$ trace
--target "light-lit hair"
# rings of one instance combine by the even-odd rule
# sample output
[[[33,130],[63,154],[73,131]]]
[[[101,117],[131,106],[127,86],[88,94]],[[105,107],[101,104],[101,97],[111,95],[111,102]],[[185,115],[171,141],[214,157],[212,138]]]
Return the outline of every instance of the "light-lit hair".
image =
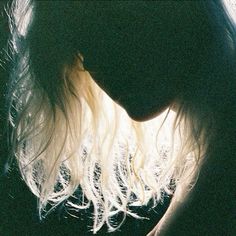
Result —
[[[31,54],[26,40],[28,30],[34,19],[34,4],[30,1],[13,1],[9,16],[12,36],[9,42],[11,46],[14,66],[11,72],[8,97],[9,109],[10,139],[12,154],[17,160],[22,177],[30,189],[38,198],[39,213],[42,218],[63,201],[68,208],[78,210],[88,208],[91,204],[94,208],[93,216],[94,222],[92,232],[96,233],[106,222],[109,231],[113,231],[120,226],[127,215],[142,218],[130,209],[133,206],[141,206],[146,205],[153,199],[154,205],[163,200],[163,191],[173,195],[175,189],[185,188],[178,193],[180,199],[196,182],[199,169],[215,133],[213,114],[205,110],[204,103],[196,107],[196,101],[179,98],[176,104],[170,107],[161,115],[149,121],[143,122],[136,122],[130,119],[125,110],[111,100],[108,96],[93,80],[89,72],[84,69],[82,54],[77,54],[70,63],[61,64],[61,69],[53,75],[57,80],[48,81],[36,77],[31,62]],[[120,223],[114,220],[118,213],[123,213],[123,219]]]

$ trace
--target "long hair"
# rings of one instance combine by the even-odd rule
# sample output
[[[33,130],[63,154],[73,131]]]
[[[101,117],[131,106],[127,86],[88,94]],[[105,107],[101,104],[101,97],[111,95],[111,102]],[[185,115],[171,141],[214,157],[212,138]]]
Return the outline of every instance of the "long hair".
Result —
[[[9,131],[12,155],[17,160],[22,177],[31,190],[39,199],[38,205],[40,216],[44,217],[51,210],[63,202],[68,208],[78,210],[87,208],[92,204],[94,211],[94,219],[93,232],[95,233],[106,223],[110,232],[119,227],[127,215],[143,218],[131,210],[131,206],[142,206],[153,200],[155,205],[162,200],[164,191],[172,195],[176,188],[176,194],[181,201],[185,195],[194,185],[204,158],[209,155],[218,133],[218,124],[215,118],[227,102],[232,103],[229,92],[235,84],[233,76],[229,76],[224,88],[220,89],[222,82],[219,72],[215,70],[218,58],[213,63],[212,70],[208,64],[197,72],[206,77],[193,84],[187,84],[186,92],[179,96],[177,103],[166,110],[161,116],[146,122],[137,122],[130,119],[125,110],[115,103],[93,80],[92,71],[88,71],[84,64],[84,55],[79,51],[80,45],[73,43],[78,41],[82,44],[90,39],[81,37],[80,30],[86,30],[86,23],[76,30],[75,26],[80,7],[86,21],[86,2],[53,2],[13,1],[9,17],[11,36],[9,43],[12,47],[12,55],[14,63],[9,80],[9,87],[7,96]],[[223,36],[216,45],[228,40],[228,45],[235,50],[235,31],[221,4],[217,4],[210,2],[211,7],[202,2],[198,3],[213,17],[212,23],[219,32],[223,28]],[[232,58],[230,49],[222,47],[228,67],[232,72]],[[123,220],[119,222],[114,221],[119,212],[123,214]],[[191,94],[196,87],[200,90],[201,94]],[[210,77],[215,77],[215,81],[205,83],[205,79],[211,81]],[[215,99],[223,102],[215,104]]]

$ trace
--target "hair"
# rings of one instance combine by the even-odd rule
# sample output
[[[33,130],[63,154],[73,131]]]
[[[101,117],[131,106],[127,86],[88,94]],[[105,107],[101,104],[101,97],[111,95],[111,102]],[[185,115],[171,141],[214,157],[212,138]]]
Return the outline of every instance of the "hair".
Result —
[[[94,224],[92,229],[95,234],[106,222],[109,231],[115,231],[125,220],[126,215],[143,218],[131,210],[132,206],[144,206],[153,200],[154,206],[163,199],[163,192],[179,194],[179,199],[184,199],[184,194],[194,186],[202,163],[212,150],[212,145],[218,137],[219,123],[216,118],[224,105],[232,102],[229,85],[236,85],[232,75],[228,76],[228,81],[224,81],[225,88],[220,89],[226,70],[219,76],[219,71],[215,69],[220,55],[210,69],[208,65],[199,69],[198,74],[206,77],[199,80],[197,84],[191,85],[186,90],[178,99],[175,106],[171,106],[161,115],[149,121],[143,122],[133,121],[122,108],[109,98],[107,94],[95,83],[89,71],[84,68],[84,59],[77,46],[73,45],[74,39],[67,30],[73,24],[70,7],[64,5],[76,4],[83,7],[82,2],[76,3],[71,2],[49,3],[26,0],[13,2],[8,12],[11,37],[8,44],[11,49],[13,65],[9,79],[7,98],[10,146],[12,151],[11,156],[16,158],[23,179],[30,189],[39,198],[38,205],[40,217],[46,216],[50,211],[63,202],[70,209],[80,210],[93,206]],[[202,2],[198,3],[211,13],[212,25],[216,25],[215,29],[225,33],[216,45],[226,41],[225,34],[228,42],[227,46],[235,48],[235,30],[224,9],[222,2],[216,3],[210,1],[209,5]],[[226,61],[233,72],[231,52],[224,48]],[[201,88],[202,94],[192,95],[194,86]],[[119,222],[115,221],[118,212],[123,214],[123,220]],[[222,104],[214,103],[222,98]],[[65,24],[60,26],[62,16]],[[212,81],[215,76],[214,82],[204,82]]]

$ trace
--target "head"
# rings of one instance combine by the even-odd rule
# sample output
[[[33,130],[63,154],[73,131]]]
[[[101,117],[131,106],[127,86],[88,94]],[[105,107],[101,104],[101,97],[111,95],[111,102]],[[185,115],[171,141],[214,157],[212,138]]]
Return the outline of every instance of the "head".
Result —
[[[48,60],[57,58],[58,67],[62,68],[64,64],[70,64],[76,59],[78,54],[83,55],[83,68],[87,70],[98,85],[116,102],[123,106],[131,117],[136,120],[145,120],[153,117],[185,96],[185,100],[192,98],[186,96],[198,92],[202,85],[212,84],[213,73],[218,74],[218,68],[232,60],[228,54],[234,49],[234,39],[230,25],[224,17],[222,6],[217,3],[201,1],[195,2],[186,1],[182,2],[161,1],[155,2],[139,1],[135,2],[79,2],[61,3],[59,7],[47,2],[36,3],[35,9],[42,8],[39,12],[35,11],[33,24],[29,33],[32,55],[39,55],[31,59],[39,68]],[[55,39],[44,45],[38,40],[42,37]],[[54,73],[59,68],[54,68],[55,60],[50,65]],[[49,46],[52,54],[47,53]],[[217,15],[214,11],[222,13]],[[34,24],[40,26],[34,28]]]
[[[16,63],[9,95],[11,108],[9,113],[13,128],[12,140],[23,176],[33,192],[40,198],[42,209],[50,201],[56,204],[72,195],[79,185],[88,200],[92,202],[95,208],[95,220],[94,231],[98,230],[105,221],[112,228],[108,215],[117,211],[131,214],[126,207],[130,204],[144,205],[152,198],[160,200],[162,190],[170,191],[170,180],[183,181],[188,177],[190,182],[196,173],[214,132],[208,133],[209,129],[214,130],[214,119],[217,109],[222,110],[228,101],[232,102],[227,95],[232,85],[234,75],[233,62],[235,46],[234,32],[231,24],[225,14],[222,5],[214,1],[134,1],[80,1],[60,2],[36,1],[26,6],[25,10],[33,9],[25,35],[21,34],[19,28],[24,22],[24,11],[20,13],[23,19],[15,17],[15,23],[12,34],[16,49],[15,53]],[[138,123],[134,121],[146,121],[157,116],[169,107],[177,111],[173,129],[181,133],[182,145],[178,154],[171,150],[167,156],[159,151],[161,146],[158,142],[155,154],[158,158],[144,154],[150,148],[144,140],[149,134],[147,130],[153,130],[154,126],[147,128],[145,122]],[[176,142],[174,130],[169,147],[174,149]],[[158,130],[155,126],[156,131],[152,135],[154,147]],[[126,124],[126,128],[120,128],[123,120]],[[128,115],[124,111],[119,105],[125,109]],[[79,204],[78,208],[84,207]]]

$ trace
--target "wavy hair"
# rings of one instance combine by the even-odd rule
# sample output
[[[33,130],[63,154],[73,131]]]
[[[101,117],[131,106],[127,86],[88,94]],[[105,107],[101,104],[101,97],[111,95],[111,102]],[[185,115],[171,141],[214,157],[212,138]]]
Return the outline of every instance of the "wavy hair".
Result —
[[[9,80],[9,85],[7,101],[8,105],[9,136],[11,145],[12,154],[17,160],[22,177],[30,189],[39,199],[38,205],[40,217],[43,217],[62,202],[70,209],[81,210],[93,205],[93,232],[95,233],[106,223],[109,231],[114,231],[121,225],[127,215],[143,218],[131,210],[131,206],[142,206],[153,200],[154,206],[163,199],[163,191],[172,194],[176,191],[180,200],[184,199],[184,194],[195,185],[202,161],[206,155],[217,131],[213,111],[207,110],[205,104],[209,103],[207,95],[202,97],[202,101],[187,92],[178,98],[177,105],[170,107],[161,115],[154,119],[144,122],[136,122],[130,119],[125,110],[111,100],[108,96],[94,81],[90,73],[83,66],[83,55],[75,49],[71,38],[67,38],[67,28],[60,29],[55,14],[60,14],[64,9],[64,5],[74,3],[48,4],[26,0],[24,1],[13,1],[9,16],[11,35],[9,42],[12,47],[13,66]],[[123,214],[123,220],[119,222],[115,221],[118,212]],[[45,16],[47,7],[52,10],[57,6],[50,16]],[[41,57],[48,61],[37,60]],[[220,6],[218,12],[223,11]]]

